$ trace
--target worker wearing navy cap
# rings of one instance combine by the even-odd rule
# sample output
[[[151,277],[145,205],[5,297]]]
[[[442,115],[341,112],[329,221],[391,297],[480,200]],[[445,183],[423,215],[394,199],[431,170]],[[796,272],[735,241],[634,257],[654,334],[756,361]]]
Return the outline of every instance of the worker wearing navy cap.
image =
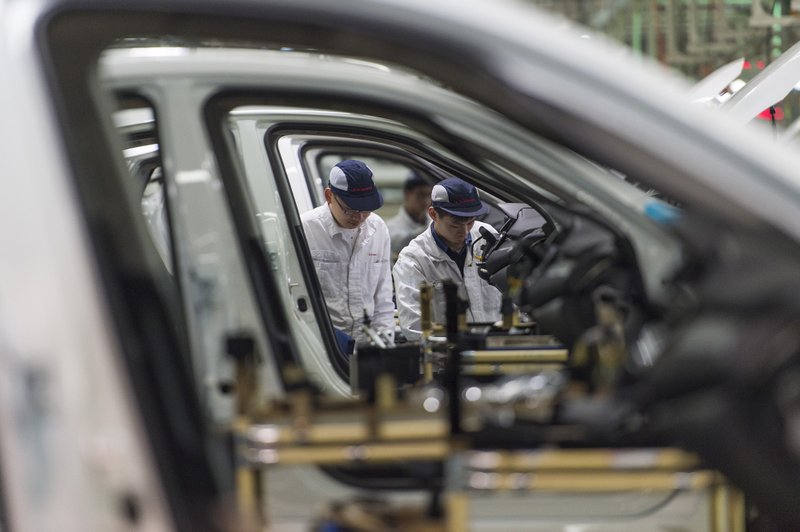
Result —
[[[334,327],[360,343],[369,340],[360,328],[365,312],[370,318],[372,327],[390,341],[394,335],[394,310],[390,264],[390,238],[385,222],[373,212],[383,205],[383,198],[372,180],[373,173],[364,162],[356,160],[345,160],[334,166],[330,173],[328,186],[324,190],[326,203],[300,216],[303,227],[331,319]]]
[[[396,299],[401,330],[407,339],[416,340],[421,336],[420,319],[419,287],[423,281],[435,285],[444,281],[452,281],[458,285],[460,294],[468,300],[467,321],[484,323],[498,321],[501,317],[501,292],[478,275],[478,267],[473,256],[473,242],[477,242],[480,237],[479,228],[484,227],[496,235],[496,231],[489,225],[475,220],[489,210],[480,199],[476,187],[456,177],[451,177],[440,182],[433,187],[431,194],[431,206],[428,213],[433,220],[428,229],[414,239],[401,251],[393,270]],[[441,323],[445,321],[441,308],[434,304],[432,320]]]
[[[391,244],[392,255],[395,259],[399,253],[411,240],[424,231],[432,221],[428,214],[428,209],[431,204],[431,184],[417,173],[412,171],[411,175],[407,178],[404,184],[404,202],[395,216],[385,221],[391,237]]]

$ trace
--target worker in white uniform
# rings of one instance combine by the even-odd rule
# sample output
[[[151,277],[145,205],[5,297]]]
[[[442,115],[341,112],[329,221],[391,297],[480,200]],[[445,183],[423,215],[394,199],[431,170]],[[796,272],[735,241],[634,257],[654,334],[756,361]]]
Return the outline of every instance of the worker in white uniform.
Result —
[[[432,203],[430,197],[432,188],[431,184],[414,171],[404,182],[404,202],[396,215],[386,221],[391,238],[391,246],[392,256],[395,260],[401,250],[414,238],[425,230],[432,221],[428,214],[428,209]]]
[[[435,286],[444,281],[451,281],[459,285],[459,294],[468,301],[467,321],[485,323],[498,321],[501,317],[501,292],[478,275],[478,267],[473,252],[477,254],[478,261],[485,242],[479,232],[481,226],[496,234],[490,225],[476,221],[476,217],[485,214],[488,210],[479,197],[477,189],[472,185],[458,178],[452,177],[440,182],[433,187],[431,195],[432,204],[429,208],[429,214],[433,220],[429,228],[410,242],[401,252],[393,268],[393,274],[400,327],[403,334],[411,342],[421,337],[419,295],[421,282],[427,282]],[[441,305],[433,305],[432,321],[443,323],[445,319]]]
[[[334,166],[330,172],[328,185],[324,190],[325,204],[301,215],[303,227],[332,323],[337,333],[337,340],[346,352],[352,352],[353,340],[358,344],[369,340],[362,328],[364,314],[370,318],[372,329],[392,341],[394,334],[394,310],[390,264],[390,238],[385,222],[373,212],[382,206],[383,198],[372,180],[373,173],[363,161],[345,160]]]

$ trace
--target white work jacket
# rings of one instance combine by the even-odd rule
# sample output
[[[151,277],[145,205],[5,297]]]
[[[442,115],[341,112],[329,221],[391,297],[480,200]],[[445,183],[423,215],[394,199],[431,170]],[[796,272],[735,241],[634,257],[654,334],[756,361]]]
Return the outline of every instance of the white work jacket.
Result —
[[[405,208],[401,206],[397,214],[386,222],[391,238],[391,249],[393,256],[397,256],[403,248],[409,244],[411,240],[424,231],[433,220],[426,214],[424,223],[419,223],[409,215]]]
[[[324,204],[301,216],[303,227],[319,281],[333,325],[356,339],[357,343],[366,342],[368,338],[361,329],[365,308],[375,330],[385,332],[390,339],[394,336],[394,305],[392,301],[392,286],[390,264],[390,241],[385,222],[377,215],[371,213],[357,229],[344,229],[335,222],[328,205]]]
[[[420,284],[424,281],[436,285],[444,281],[452,281],[458,285],[460,295],[468,300],[467,322],[494,322],[500,319],[502,292],[478,276],[478,266],[472,254],[471,244],[467,246],[467,253],[463,276],[455,261],[448,256],[437,244],[430,228],[415,238],[401,252],[393,268],[393,274],[397,307],[401,331],[410,340],[417,340],[421,336],[419,290]],[[444,308],[442,304],[432,304],[432,321],[440,323],[445,323]],[[479,231],[480,226],[487,227],[492,233],[497,234],[495,230],[487,224],[476,221],[470,232],[474,243],[481,237]],[[476,251],[483,248],[484,241],[476,243]]]

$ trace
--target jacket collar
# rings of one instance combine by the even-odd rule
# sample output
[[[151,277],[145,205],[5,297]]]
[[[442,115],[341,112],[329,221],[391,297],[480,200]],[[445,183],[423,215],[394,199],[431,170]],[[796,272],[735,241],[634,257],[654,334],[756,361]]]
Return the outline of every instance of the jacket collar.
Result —
[[[421,223],[414,219],[408,212],[404,206],[401,206],[398,213],[402,218],[404,223],[410,226],[419,226],[421,227],[426,225],[432,221],[429,215],[425,214],[425,221]]]

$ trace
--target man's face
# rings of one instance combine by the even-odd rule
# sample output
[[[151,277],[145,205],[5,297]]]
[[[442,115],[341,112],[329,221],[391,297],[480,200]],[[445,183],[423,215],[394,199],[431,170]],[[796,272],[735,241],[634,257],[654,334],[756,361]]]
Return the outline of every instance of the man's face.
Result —
[[[410,190],[405,192],[404,203],[405,208],[411,217],[420,222],[424,221],[425,214],[431,204],[431,195],[432,187],[427,185],[415,186]]]
[[[434,222],[434,229],[445,242],[451,250],[460,251],[466,243],[466,239],[469,232],[473,226],[475,221],[475,217],[471,217],[467,218],[457,217],[446,214],[439,215],[433,207],[429,207],[429,213]]]
[[[340,226],[347,229],[354,229],[361,225],[364,221],[370,215],[371,211],[358,211],[348,208],[346,204],[332,192],[329,187],[324,190],[325,197],[335,221]]]

